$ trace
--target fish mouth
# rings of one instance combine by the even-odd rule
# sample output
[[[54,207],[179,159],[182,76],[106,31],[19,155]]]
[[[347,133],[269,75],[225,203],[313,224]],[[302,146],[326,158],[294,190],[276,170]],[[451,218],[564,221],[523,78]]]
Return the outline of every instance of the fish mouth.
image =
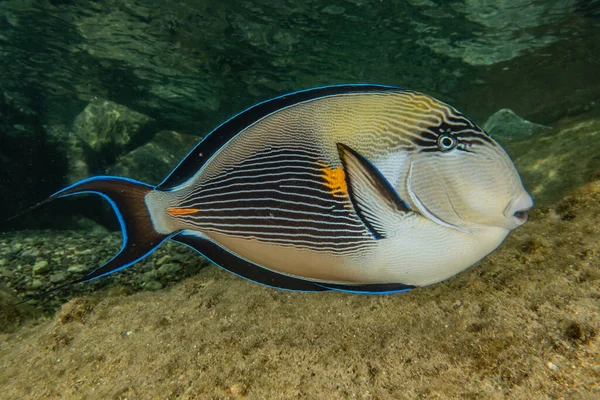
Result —
[[[506,207],[503,213],[506,217],[514,221],[518,226],[523,225],[527,221],[528,217],[528,211],[533,207],[533,201],[529,194],[523,191],[520,195],[512,199]]]
[[[513,215],[520,223],[524,223],[526,222],[528,218],[528,214],[527,213],[528,209],[526,210],[522,210],[516,211]]]

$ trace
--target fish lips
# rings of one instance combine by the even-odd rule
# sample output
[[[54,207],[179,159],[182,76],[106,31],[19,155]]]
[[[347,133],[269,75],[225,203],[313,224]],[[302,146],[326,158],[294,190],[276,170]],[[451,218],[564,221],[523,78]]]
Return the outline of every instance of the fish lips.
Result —
[[[512,199],[505,208],[503,213],[505,217],[509,219],[514,225],[513,229],[522,225],[527,221],[528,217],[527,213],[533,206],[533,201],[531,197],[527,192],[523,191]]]

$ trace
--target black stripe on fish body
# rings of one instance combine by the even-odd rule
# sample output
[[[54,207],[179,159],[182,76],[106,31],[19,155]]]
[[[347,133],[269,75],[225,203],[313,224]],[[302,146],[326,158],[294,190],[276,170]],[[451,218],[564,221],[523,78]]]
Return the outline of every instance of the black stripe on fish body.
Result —
[[[328,168],[325,163],[307,156],[307,152],[288,148],[284,151],[280,149],[269,150],[275,156],[267,157],[265,150],[229,167],[218,175],[192,189],[182,199],[176,207],[198,210],[192,214],[177,216],[180,220],[200,231],[219,233],[237,237],[249,237],[267,242],[321,251],[353,252],[372,241],[372,236],[355,213],[345,190],[345,184],[342,167]],[[256,159],[261,159],[263,168],[256,168]],[[294,163],[284,163],[286,159],[294,160]]]
[[[440,150],[437,144],[437,140],[433,139],[432,133],[439,131],[438,136],[443,133],[452,135],[457,139],[459,144],[456,148],[456,150],[469,152],[468,148],[474,144],[481,145],[491,144],[497,147],[497,145],[491,138],[481,131],[462,130],[450,129],[447,125],[445,129],[438,126],[430,128],[426,131],[420,134],[419,138],[413,138],[412,143],[417,146],[416,149],[421,152],[439,152]]]
[[[242,207],[245,202],[259,202],[269,201],[282,202],[288,205],[294,205],[293,209],[299,209],[304,210],[317,208],[330,210],[335,209],[342,210],[346,204],[343,199],[331,196],[320,176],[310,170],[302,170],[296,165],[272,170],[266,168],[249,170],[231,171],[213,178],[201,187],[196,188],[183,198],[178,206],[189,208],[213,208],[221,204],[225,204],[229,207]]]
[[[498,144],[490,137],[481,130],[476,131],[465,131],[457,132],[456,135],[459,140],[465,143],[473,144],[473,143],[485,145],[491,145],[497,148]]]
[[[414,142],[419,141],[421,141],[417,143],[420,147],[421,143],[423,143],[427,144],[432,143],[436,143],[440,133],[438,128],[436,131],[436,127],[432,127],[427,130],[423,130],[423,131],[419,133],[419,139],[413,139]]]
[[[239,133],[249,126],[268,115],[279,110],[302,102],[330,96],[357,93],[370,93],[396,91],[404,91],[399,88],[380,85],[337,85],[305,90],[278,97],[258,104],[233,117],[208,134],[181,162],[156,189],[163,190],[170,190],[182,184],[192,177],[213,154]]]
[[[413,139],[412,141],[418,151],[433,151],[431,150],[439,151],[439,148],[437,144],[437,140],[419,139]]]

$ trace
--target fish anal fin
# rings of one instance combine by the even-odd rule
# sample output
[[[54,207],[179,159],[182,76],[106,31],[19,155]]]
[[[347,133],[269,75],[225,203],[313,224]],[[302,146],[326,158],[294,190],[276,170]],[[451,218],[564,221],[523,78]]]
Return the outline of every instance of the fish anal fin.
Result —
[[[398,283],[387,283],[365,284],[358,284],[354,285],[346,284],[321,283],[320,285],[326,288],[333,290],[352,293],[363,294],[391,294],[404,292],[414,288],[416,286]]]
[[[225,249],[219,245],[200,235],[188,231],[184,231],[171,238],[172,240],[181,243],[190,247],[197,251],[212,262],[224,269],[234,274],[254,282],[262,284],[271,287],[295,291],[325,291],[332,290],[319,285],[314,282],[277,273],[261,267],[243,259]]]
[[[376,239],[381,239],[387,237],[389,223],[397,220],[398,213],[407,213],[411,211],[399,196],[396,191],[387,180],[371,162],[359,153],[343,143],[337,143],[337,148],[344,170],[348,195],[357,214]]]

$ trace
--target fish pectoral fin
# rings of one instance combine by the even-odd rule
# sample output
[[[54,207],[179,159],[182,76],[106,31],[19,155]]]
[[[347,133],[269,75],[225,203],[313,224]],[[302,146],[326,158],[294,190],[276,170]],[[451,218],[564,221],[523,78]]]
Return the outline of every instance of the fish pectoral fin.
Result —
[[[388,181],[374,165],[365,157],[345,144],[337,143],[338,152],[344,169],[347,188],[349,197],[357,214],[376,239],[386,238],[386,232],[390,231],[390,223],[397,221],[398,213],[407,213],[411,211]]]

